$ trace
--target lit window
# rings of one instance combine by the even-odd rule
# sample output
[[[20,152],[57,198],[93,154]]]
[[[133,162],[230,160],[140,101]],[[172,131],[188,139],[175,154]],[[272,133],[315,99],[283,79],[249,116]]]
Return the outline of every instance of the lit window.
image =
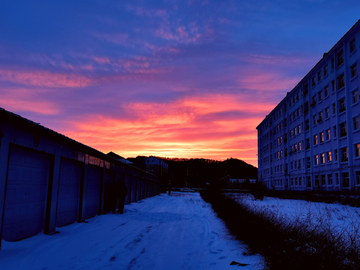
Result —
[[[324,142],[324,132],[321,132],[319,138],[320,136],[320,143]]]
[[[319,164],[319,155],[315,155],[314,158],[314,164],[317,165]]]
[[[360,157],[360,143],[356,144],[355,145],[355,157]]]
[[[317,145],[318,143],[318,135],[314,135],[314,140],[313,141],[314,145]]]
[[[323,152],[321,155],[321,159],[320,160],[321,164],[324,164],[325,162],[325,155]]]
[[[332,161],[331,152],[332,151],[328,151],[327,154],[327,162],[331,162]]]

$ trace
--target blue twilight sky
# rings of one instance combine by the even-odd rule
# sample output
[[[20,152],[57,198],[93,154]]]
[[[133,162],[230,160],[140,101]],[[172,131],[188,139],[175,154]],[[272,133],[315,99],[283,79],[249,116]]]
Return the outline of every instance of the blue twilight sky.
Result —
[[[360,1],[307,0],[279,1],[239,0],[205,1],[109,1],[65,1],[24,1],[10,0],[0,2],[0,107],[11,111],[104,152],[113,151],[123,156],[152,155],[172,157],[225,159],[230,157],[239,158],[257,167],[257,148],[256,127],[272,109],[346,32],[360,19]]]

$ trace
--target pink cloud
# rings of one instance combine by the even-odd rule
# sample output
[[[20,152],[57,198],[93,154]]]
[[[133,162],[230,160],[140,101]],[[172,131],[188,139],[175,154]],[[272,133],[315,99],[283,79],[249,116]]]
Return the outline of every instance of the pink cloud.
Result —
[[[54,87],[82,87],[87,86],[92,84],[93,82],[92,80],[82,75],[70,74],[52,73],[47,71],[39,70],[26,70],[28,71],[20,70],[8,70],[0,69],[0,80],[29,85],[35,86]]]
[[[117,34],[108,34],[100,33],[96,34],[95,35],[95,36],[108,42],[121,45],[128,45],[129,40],[128,39],[128,35],[126,34],[121,33]]]
[[[28,99],[21,99],[18,97],[8,98],[0,97],[0,106],[9,111],[23,111],[32,112],[45,115],[56,115],[60,113],[60,111],[56,103],[47,101],[39,101]]]
[[[203,122],[196,120],[199,116],[247,107],[249,111],[256,111],[260,109],[260,105],[255,106],[255,100],[252,104],[244,102],[239,98],[223,94],[225,95],[214,95],[189,97],[172,103],[131,103],[121,106],[133,117],[129,120],[116,117],[108,117],[97,115],[92,115],[70,125],[74,128],[63,132],[69,136],[104,152],[113,151],[128,157],[140,154],[147,155],[158,155],[174,157],[199,157],[221,159],[232,157],[241,158],[250,163],[256,165],[256,150],[257,144],[255,127],[261,121],[261,117],[250,116],[228,119],[215,118],[211,121]]]

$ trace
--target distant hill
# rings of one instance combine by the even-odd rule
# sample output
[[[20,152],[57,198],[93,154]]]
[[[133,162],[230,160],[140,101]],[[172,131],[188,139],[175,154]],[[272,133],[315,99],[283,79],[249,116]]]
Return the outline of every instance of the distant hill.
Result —
[[[172,158],[157,157],[167,162],[169,166],[169,174],[168,178],[171,179],[172,185],[174,187],[180,187],[184,186],[195,187],[205,187],[207,182],[208,183],[226,184],[229,179],[257,179],[258,169],[255,167],[241,160],[233,158],[221,161],[199,158],[194,159]],[[135,158],[127,158],[136,166],[141,169],[145,170],[145,162],[146,156],[139,156]]]

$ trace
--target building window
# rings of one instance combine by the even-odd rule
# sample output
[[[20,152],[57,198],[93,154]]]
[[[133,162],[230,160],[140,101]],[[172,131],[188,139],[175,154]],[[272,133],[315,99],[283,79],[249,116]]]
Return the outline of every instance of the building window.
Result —
[[[338,90],[344,87],[345,85],[344,74],[340,74],[342,75],[338,76],[338,81],[337,79],[338,85]]]
[[[318,101],[320,102],[322,99],[322,91],[319,91],[318,94]]]
[[[355,173],[356,183],[358,185],[360,185],[360,171],[356,171]]]
[[[320,158],[320,163],[323,164],[325,163],[325,154],[323,153],[321,153]]]
[[[327,76],[328,72],[328,67],[326,64],[323,69],[324,73],[324,76]]]
[[[334,69],[334,63],[335,61],[333,56],[331,59],[331,69]]]
[[[307,186],[310,187],[311,187],[311,177],[309,176],[307,176]]]
[[[332,178],[332,174],[328,174],[327,176],[328,180],[328,185],[332,185],[333,183]]]
[[[335,173],[336,183],[336,185],[339,185],[339,174],[337,173]]]
[[[337,66],[339,67],[344,61],[344,52],[342,49],[341,51],[337,53]]]
[[[352,98],[353,104],[357,103],[359,101],[359,97],[360,98],[358,89],[352,92]]]
[[[318,165],[319,163],[319,156],[317,153],[314,157],[314,165]]]
[[[328,97],[329,93],[329,88],[330,87],[326,86],[324,88],[324,96],[327,97]]]
[[[345,97],[339,100],[339,113],[340,113],[346,110],[346,106]]]
[[[321,77],[321,71],[319,71],[318,74],[318,80],[319,82],[322,78]]]
[[[325,109],[325,117],[326,119],[330,117],[330,108],[328,107],[326,108]]]
[[[349,187],[349,173],[342,173],[343,187]]]
[[[310,126],[309,123],[309,119],[305,120],[305,127],[306,131],[308,131]]]
[[[340,137],[348,136],[347,135],[347,131],[346,122],[344,122],[339,125],[340,129]]]
[[[354,78],[357,74],[357,65],[355,64],[350,67],[351,71],[351,78]]]
[[[306,148],[307,150],[310,149],[310,139],[308,138],[306,138]]]
[[[315,94],[312,98],[312,104],[311,102],[310,106],[312,106],[312,107],[316,105],[316,96]]]
[[[321,143],[325,142],[324,141],[324,132],[320,132],[319,136],[320,142]]]
[[[326,184],[326,180],[325,175],[321,175],[321,182],[322,186],[325,186]]]
[[[342,155],[341,161],[343,162],[347,162],[348,160],[348,149],[347,147],[343,147],[342,149],[341,147],[341,157]]]
[[[307,157],[307,168],[310,168],[311,166],[310,157]]]
[[[328,151],[327,154],[327,162],[331,162],[332,161],[331,152],[332,151]]]
[[[318,122],[322,122],[323,118],[323,113],[321,110],[319,113],[319,118],[317,122],[320,123]]]
[[[338,161],[338,151],[339,150],[335,149],[334,150],[335,161]]]
[[[336,104],[334,103],[332,104],[333,110],[333,115],[337,114],[336,113]]]
[[[350,43],[350,53],[354,52],[355,51],[356,45],[355,38],[351,40]]]
[[[360,157],[360,143],[354,145],[355,147],[355,157]]]
[[[314,87],[316,85],[316,81],[315,77],[316,76],[312,77],[312,86]]]
[[[314,136],[313,144],[316,145],[318,144],[318,135],[317,134],[315,135]]]
[[[326,136],[326,140],[330,140],[331,138],[330,129],[327,129],[325,132]]]
[[[353,119],[353,126],[354,130],[358,130],[360,126],[359,120],[359,116],[355,117]]]
[[[337,129],[335,125],[333,128],[334,134],[334,138],[338,137],[337,136]]]
[[[313,125],[316,125],[317,123],[317,117],[315,114],[313,117]]]

